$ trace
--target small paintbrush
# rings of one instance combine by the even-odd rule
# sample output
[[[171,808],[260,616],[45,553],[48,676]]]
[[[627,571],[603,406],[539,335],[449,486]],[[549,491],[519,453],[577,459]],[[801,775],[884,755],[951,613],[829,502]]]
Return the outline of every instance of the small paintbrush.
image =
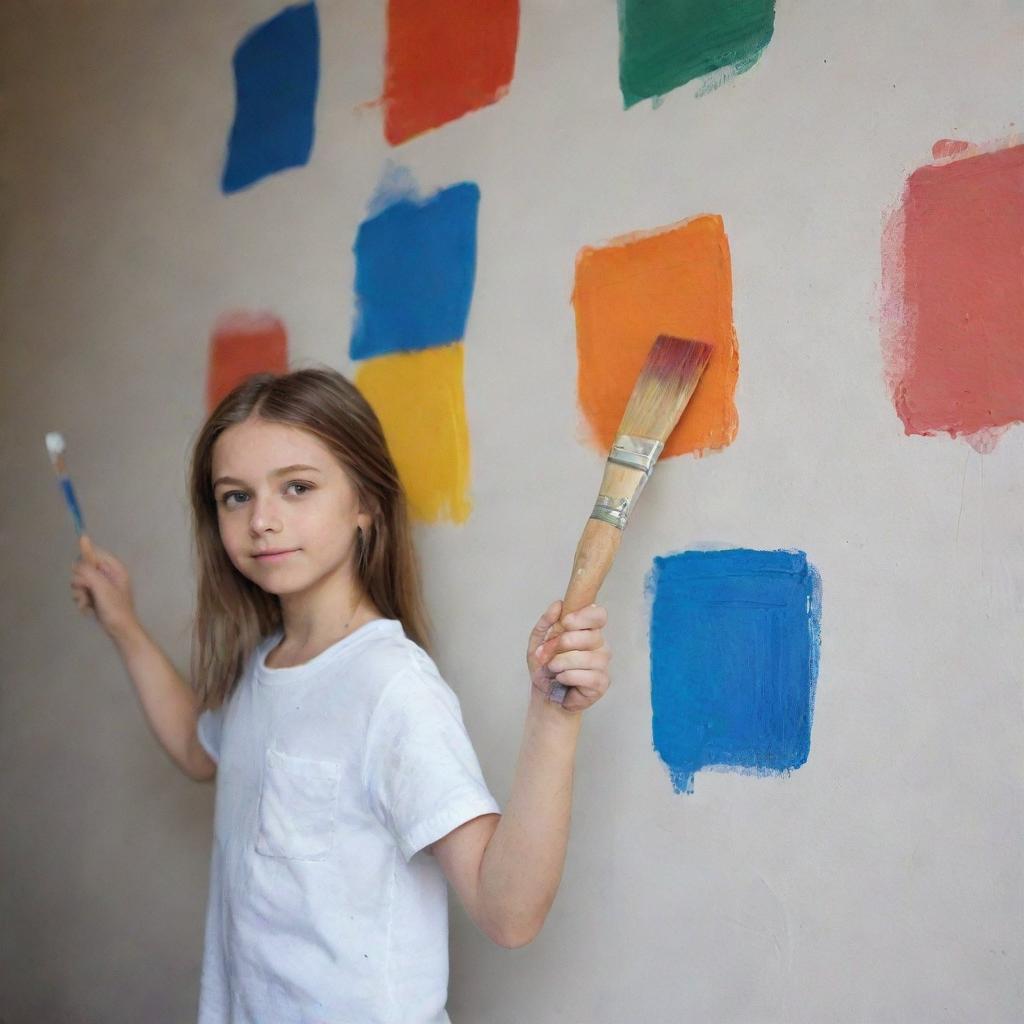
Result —
[[[566,631],[562,623],[567,615],[594,602],[601,586],[611,567],[630,514],[662,451],[667,438],[679,420],[712,354],[712,346],[703,342],[660,335],[652,347],[636,381],[607,461],[599,495],[576,550],[571,578],[563,601],[562,620],[553,626],[549,638]],[[550,700],[563,704],[569,688],[555,681],[549,695]]]
[[[46,433],[45,439],[46,447],[57,476],[68,507],[71,512],[77,534],[81,536],[84,532],[84,523],[66,467],[63,454],[66,448],[65,441],[62,434],[55,432]]]
[[[71,513],[76,532],[80,539],[80,546],[87,561],[94,565],[98,564],[91,540],[85,533],[84,522],[64,460],[66,445],[63,435],[57,432],[50,432],[45,435],[45,443],[50,459],[58,478],[67,505]],[[86,599],[89,607],[94,607],[91,596]]]

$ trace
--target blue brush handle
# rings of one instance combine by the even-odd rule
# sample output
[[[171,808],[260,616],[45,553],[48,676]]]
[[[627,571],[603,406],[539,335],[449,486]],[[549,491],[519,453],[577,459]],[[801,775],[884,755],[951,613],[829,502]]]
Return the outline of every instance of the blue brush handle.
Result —
[[[77,533],[80,537],[84,532],[84,523],[71,482],[70,478],[66,476],[61,476],[60,481],[61,487],[67,504],[71,512]]]

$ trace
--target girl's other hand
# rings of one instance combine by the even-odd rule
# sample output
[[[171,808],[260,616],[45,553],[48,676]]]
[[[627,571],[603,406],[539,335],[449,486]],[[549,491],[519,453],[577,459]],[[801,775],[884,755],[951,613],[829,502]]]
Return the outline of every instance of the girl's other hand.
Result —
[[[568,711],[579,712],[592,705],[606,693],[610,684],[608,667],[612,652],[605,642],[602,631],[607,622],[607,611],[602,607],[594,604],[570,613],[562,624],[567,630],[554,637],[549,634],[561,616],[562,602],[557,600],[548,608],[530,634],[527,659],[532,685],[546,697],[556,681],[569,687],[562,707]]]
[[[129,573],[123,563],[110,552],[95,546],[85,534],[79,538],[80,557],[72,566],[71,590],[78,611],[92,613],[111,638],[116,639],[125,635],[137,621],[135,613]]]

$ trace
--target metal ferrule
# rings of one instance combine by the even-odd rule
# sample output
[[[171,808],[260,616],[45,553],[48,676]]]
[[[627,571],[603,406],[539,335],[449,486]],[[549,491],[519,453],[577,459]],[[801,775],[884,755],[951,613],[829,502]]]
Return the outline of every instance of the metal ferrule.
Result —
[[[600,520],[613,526],[623,531],[627,523],[630,509],[630,500],[625,498],[612,498],[602,494],[598,497],[590,518]]]
[[[648,477],[664,446],[664,442],[654,439],[623,434],[617,437],[608,457],[608,461],[624,466],[642,470]]]
[[[622,530],[626,527],[632,507],[642,491],[664,446],[663,442],[649,438],[623,434],[617,437],[608,458],[607,462],[642,471],[644,475],[639,479],[631,496],[614,498],[604,494],[599,495],[590,518],[599,520]]]

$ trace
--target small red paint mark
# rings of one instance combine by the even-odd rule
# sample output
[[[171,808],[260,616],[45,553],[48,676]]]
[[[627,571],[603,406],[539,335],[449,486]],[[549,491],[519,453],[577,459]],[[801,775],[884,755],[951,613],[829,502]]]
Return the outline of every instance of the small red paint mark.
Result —
[[[932,147],[932,153],[933,159],[938,160],[958,155],[964,154],[968,151],[973,148],[971,143],[961,140],[943,139],[935,142]]]
[[[239,383],[247,376],[260,372],[287,373],[287,337],[284,325],[279,319],[269,313],[255,314],[238,312],[223,316],[218,321],[211,336],[208,363],[206,405],[208,414]]]

